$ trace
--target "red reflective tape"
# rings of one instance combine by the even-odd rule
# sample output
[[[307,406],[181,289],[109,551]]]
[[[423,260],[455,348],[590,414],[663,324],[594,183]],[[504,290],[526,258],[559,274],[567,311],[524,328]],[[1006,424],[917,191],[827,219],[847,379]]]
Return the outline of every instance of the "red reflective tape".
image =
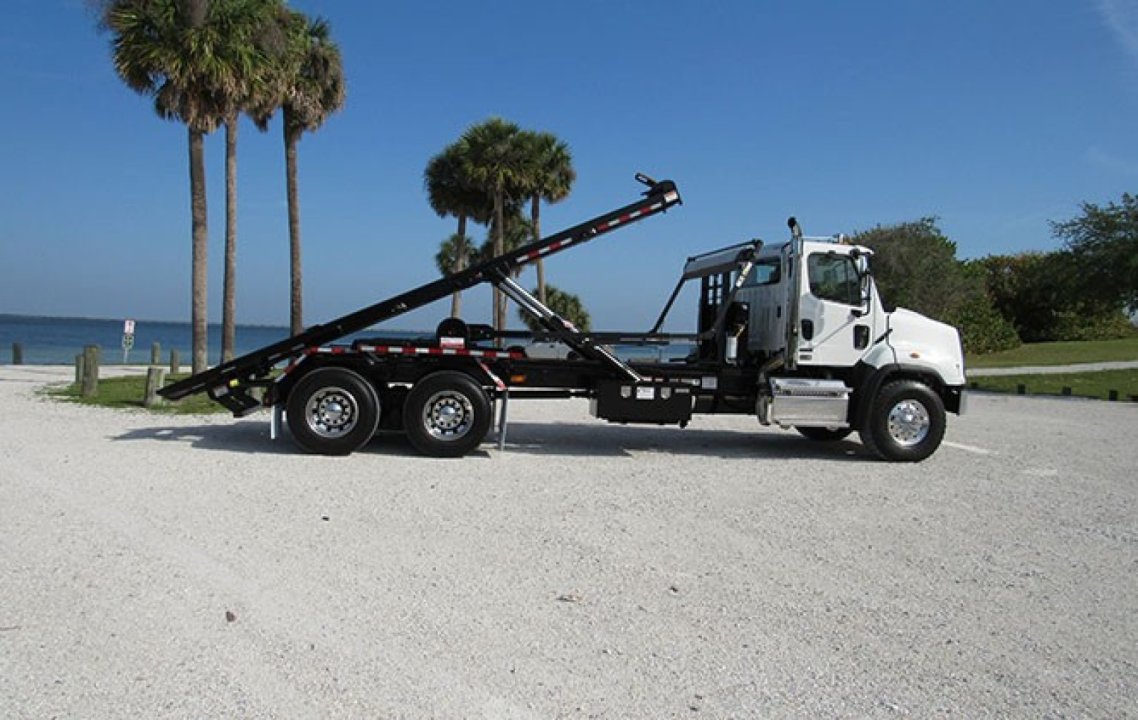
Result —
[[[423,347],[405,346],[382,346],[358,345],[354,351],[379,354],[418,355],[441,356],[474,357],[521,359],[525,357],[524,352],[512,351],[480,350],[473,350],[462,348],[450,348],[438,346]],[[343,354],[354,350],[347,346],[333,346],[322,348],[310,348],[306,354],[322,353]]]
[[[479,366],[484,372],[493,382],[498,390],[502,391],[506,389],[505,383],[496,375],[494,374],[486,364],[482,362],[478,362]]]

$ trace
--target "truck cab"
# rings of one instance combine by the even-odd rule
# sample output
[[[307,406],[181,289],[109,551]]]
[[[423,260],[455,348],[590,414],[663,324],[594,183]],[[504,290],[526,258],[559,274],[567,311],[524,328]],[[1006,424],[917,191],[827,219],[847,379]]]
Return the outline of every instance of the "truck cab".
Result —
[[[796,233],[789,242],[762,246],[735,299],[747,308],[748,322],[745,357],[760,368],[760,385],[770,389],[759,396],[759,421],[795,428],[808,437],[833,441],[857,429],[866,445],[888,459],[919,460],[936,450],[944,431],[944,411],[961,412],[965,382],[963,352],[957,329],[903,308],[886,312],[871,273],[872,249],[851,244],[842,236],[806,238]]]

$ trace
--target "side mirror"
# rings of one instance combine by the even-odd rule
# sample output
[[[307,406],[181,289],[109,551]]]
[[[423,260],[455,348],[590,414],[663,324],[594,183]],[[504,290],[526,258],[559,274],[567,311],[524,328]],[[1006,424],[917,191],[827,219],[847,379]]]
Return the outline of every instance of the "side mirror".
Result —
[[[872,276],[869,269],[866,256],[859,256],[856,261],[859,283],[858,289],[859,295],[859,305],[851,310],[852,315],[859,318],[864,316],[870,312],[872,295],[871,290],[871,282]]]

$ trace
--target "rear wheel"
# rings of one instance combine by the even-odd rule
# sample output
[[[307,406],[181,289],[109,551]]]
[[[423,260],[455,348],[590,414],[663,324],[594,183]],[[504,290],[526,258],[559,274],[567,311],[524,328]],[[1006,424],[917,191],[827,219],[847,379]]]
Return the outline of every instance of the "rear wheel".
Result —
[[[404,428],[411,444],[424,455],[436,457],[459,457],[480,445],[491,425],[491,406],[484,389],[468,375],[459,372],[443,371],[426,376],[412,387],[405,400],[403,412]]]
[[[308,452],[327,455],[346,455],[366,444],[374,434],[378,425],[380,410],[377,394],[369,382],[356,372],[345,368],[326,367],[314,370],[303,376],[289,394],[286,409],[287,422],[293,438],[298,445]]]
[[[928,458],[939,446],[946,430],[946,415],[941,397],[925,384],[911,380],[898,380],[886,384],[873,401],[859,434],[865,446],[885,460],[915,462]]]
[[[795,426],[795,430],[805,437],[811,440],[821,442],[833,442],[842,440],[852,432],[852,428],[805,427],[801,426]]]

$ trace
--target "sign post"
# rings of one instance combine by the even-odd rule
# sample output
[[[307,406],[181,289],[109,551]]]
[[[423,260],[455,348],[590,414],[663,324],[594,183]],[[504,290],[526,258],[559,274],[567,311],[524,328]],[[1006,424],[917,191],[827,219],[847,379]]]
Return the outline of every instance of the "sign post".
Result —
[[[124,323],[122,342],[123,356],[123,365],[127,365],[130,350],[133,348],[134,343],[135,321],[132,319],[126,319]]]

